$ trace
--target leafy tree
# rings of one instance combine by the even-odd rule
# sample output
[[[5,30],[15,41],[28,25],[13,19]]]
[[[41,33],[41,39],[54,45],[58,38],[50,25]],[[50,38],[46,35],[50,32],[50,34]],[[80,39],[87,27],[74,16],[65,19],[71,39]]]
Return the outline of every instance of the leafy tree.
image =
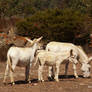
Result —
[[[69,0],[71,1],[65,0],[68,2],[66,2],[68,6],[68,7],[72,8],[76,10],[79,10],[83,13],[85,13],[87,8],[87,6],[84,0]]]
[[[77,11],[70,9],[66,9],[62,10],[57,8],[58,9],[51,9],[43,11],[40,11],[35,14],[32,16],[22,21],[17,23],[17,25],[16,25],[18,30],[16,32],[17,34],[25,36],[26,35],[34,38],[35,37],[41,36],[41,35],[45,37],[43,38],[49,40],[64,41],[73,42],[73,39],[77,38],[82,34],[83,34],[82,37],[84,37],[86,33],[89,33],[89,31],[87,31],[88,27],[87,22],[85,19],[87,19],[88,16],[86,16],[79,11]]]

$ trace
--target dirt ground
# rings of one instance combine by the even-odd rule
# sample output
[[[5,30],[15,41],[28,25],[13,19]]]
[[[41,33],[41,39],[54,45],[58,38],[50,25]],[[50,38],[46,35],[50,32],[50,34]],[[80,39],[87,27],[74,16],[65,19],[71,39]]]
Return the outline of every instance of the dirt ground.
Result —
[[[24,68],[16,67],[14,75],[15,83],[17,83],[13,86],[12,87],[10,83],[10,79],[8,76],[7,81],[8,84],[6,85],[3,84],[3,77],[5,69],[6,64],[7,63],[3,62],[4,63],[0,62],[0,92],[92,92],[92,73],[91,74],[91,78],[84,78],[82,77],[82,73],[80,69],[80,64],[77,65],[77,70],[79,77],[78,79],[75,79],[73,75],[73,73],[72,64],[69,64],[69,67],[67,79],[64,75],[65,65],[62,64],[60,68],[59,79],[61,81],[57,82],[53,81],[49,81],[47,75],[48,77],[48,69],[49,68],[45,67],[43,72],[43,76],[45,80],[45,82],[41,83],[40,84],[37,80],[37,73],[38,75],[37,71],[38,67],[37,64],[34,68],[33,65],[30,70],[32,71],[30,71],[31,79],[32,83],[31,84],[27,83],[24,81],[25,77],[25,70]],[[92,66],[92,62],[91,65]],[[92,68],[91,69],[92,72]]]

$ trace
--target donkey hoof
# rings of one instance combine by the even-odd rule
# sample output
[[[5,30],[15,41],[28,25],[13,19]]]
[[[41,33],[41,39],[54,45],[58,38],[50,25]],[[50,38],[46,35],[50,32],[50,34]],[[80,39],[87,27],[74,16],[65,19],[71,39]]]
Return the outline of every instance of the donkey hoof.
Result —
[[[29,85],[31,82],[32,81],[29,81]]]
[[[76,80],[78,77],[79,76],[75,76]]]
[[[13,83],[12,81],[11,86],[15,85],[14,81]]]
[[[38,80],[38,82],[44,82],[44,80]]]
[[[56,82],[59,82],[59,80],[56,80]]]
[[[44,82],[44,80],[41,80],[41,82]]]

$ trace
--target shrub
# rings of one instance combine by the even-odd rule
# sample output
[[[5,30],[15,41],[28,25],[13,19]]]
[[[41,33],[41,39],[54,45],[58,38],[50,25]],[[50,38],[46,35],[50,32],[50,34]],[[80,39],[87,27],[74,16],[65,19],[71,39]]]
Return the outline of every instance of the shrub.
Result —
[[[83,34],[83,37],[87,32],[88,34],[88,28],[87,21],[86,21],[88,17],[85,15],[80,13],[82,12],[78,11],[74,11],[73,9],[47,9],[49,10],[41,11],[37,12],[37,13],[30,17],[26,18],[23,20],[17,23],[16,26],[18,30],[17,29],[16,34],[18,34],[24,36],[30,36],[32,38],[37,37],[42,35],[43,36],[45,40],[51,40],[60,41],[64,41],[73,42],[73,39],[75,39],[75,37],[79,37],[77,35]],[[83,33],[86,32],[85,34]]]

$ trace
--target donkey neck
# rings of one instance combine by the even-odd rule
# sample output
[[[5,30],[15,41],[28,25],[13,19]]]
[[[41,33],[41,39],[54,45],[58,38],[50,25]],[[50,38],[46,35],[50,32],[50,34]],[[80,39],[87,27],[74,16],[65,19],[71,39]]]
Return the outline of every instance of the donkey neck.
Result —
[[[79,54],[79,59],[81,63],[87,63],[88,61],[88,57],[84,51],[82,49],[78,48]]]
[[[35,42],[34,45],[31,47],[29,47],[33,50],[31,51],[34,52],[34,54],[37,49],[37,44]]]

